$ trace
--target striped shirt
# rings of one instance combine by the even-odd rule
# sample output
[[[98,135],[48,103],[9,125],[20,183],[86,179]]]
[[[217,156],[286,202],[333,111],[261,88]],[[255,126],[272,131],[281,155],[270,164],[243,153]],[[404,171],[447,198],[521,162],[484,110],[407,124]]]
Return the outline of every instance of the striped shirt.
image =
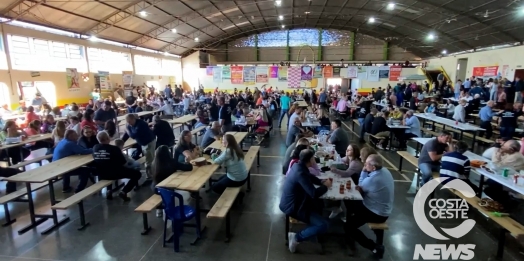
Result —
[[[469,158],[458,152],[451,152],[443,155],[441,162],[440,177],[450,177],[454,179],[458,178],[461,179],[468,179],[471,167],[470,168],[470,163]]]

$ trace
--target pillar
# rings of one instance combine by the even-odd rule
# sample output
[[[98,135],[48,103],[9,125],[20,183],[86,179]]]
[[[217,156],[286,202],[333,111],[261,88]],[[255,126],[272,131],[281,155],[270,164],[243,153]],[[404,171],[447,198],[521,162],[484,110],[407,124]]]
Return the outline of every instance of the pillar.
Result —
[[[258,39],[258,34],[255,34],[254,38],[255,42],[255,61],[259,61],[259,54]]]
[[[351,32],[350,35],[350,42],[349,57],[349,61],[351,61],[355,60],[354,54],[355,50],[355,38],[356,34],[353,32]]]
[[[318,30],[318,46],[317,61],[322,61],[323,57],[322,56],[322,34],[323,30],[324,29],[320,28]]]
[[[291,56],[289,42],[289,30],[287,30],[286,39],[286,59],[284,60],[289,61],[291,60],[290,57]]]
[[[387,41],[385,41],[383,47],[383,59],[384,61],[389,60],[389,42]]]

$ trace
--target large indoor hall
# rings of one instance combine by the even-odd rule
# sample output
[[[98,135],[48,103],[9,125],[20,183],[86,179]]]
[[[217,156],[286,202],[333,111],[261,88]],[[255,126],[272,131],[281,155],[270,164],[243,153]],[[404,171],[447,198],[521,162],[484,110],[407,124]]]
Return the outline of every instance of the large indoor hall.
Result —
[[[524,261],[524,32],[524,0],[427,1],[423,0],[0,0],[0,261],[116,261],[211,260],[296,261],[326,259],[335,260],[435,260]]]

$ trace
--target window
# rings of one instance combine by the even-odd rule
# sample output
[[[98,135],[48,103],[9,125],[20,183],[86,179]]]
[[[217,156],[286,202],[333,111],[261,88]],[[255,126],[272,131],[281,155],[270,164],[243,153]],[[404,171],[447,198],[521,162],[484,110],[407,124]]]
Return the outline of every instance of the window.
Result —
[[[348,31],[336,30],[330,29],[326,29],[322,31],[322,41],[321,45],[324,46],[350,46],[351,44],[351,38],[352,32]]]
[[[106,71],[110,73],[116,74],[120,74],[124,71],[133,71],[133,66],[130,57],[131,57],[130,53],[127,53],[95,48],[88,47],[87,49],[89,65],[89,70],[95,73],[99,71]]]
[[[65,71],[65,68],[75,68],[82,72],[87,72],[87,62],[84,55],[84,47],[76,45],[42,39],[33,38],[13,35],[8,35],[8,43],[10,46],[10,52],[12,65],[13,69],[31,71],[56,71],[61,72]]]

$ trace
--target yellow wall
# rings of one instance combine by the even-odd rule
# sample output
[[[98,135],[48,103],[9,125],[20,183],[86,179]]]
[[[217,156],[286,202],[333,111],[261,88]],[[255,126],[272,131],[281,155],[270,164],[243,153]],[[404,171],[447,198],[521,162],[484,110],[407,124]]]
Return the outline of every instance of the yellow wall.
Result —
[[[67,87],[65,67],[63,72],[52,72],[40,71],[40,76],[31,78],[30,71],[13,70],[0,70],[0,82],[6,84],[8,88],[10,96],[11,107],[16,108],[19,104],[18,99],[17,82],[22,81],[48,81],[53,83],[55,87],[57,105],[61,106],[67,104],[74,102],[79,103],[87,103],[91,93],[95,86],[94,73],[89,73],[89,81],[84,82],[80,76],[80,90],[74,91],[69,91]],[[6,39],[8,34],[32,37],[49,40],[80,45],[84,46],[87,54],[87,47],[97,48],[129,53],[133,55],[142,55],[178,61],[182,60],[175,57],[167,57],[161,54],[150,53],[143,51],[116,46],[99,42],[94,42],[82,39],[73,38],[66,36],[53,34],[45,32],[3,24],[0,24],[1,35]],[[160,88],[163,89],[165,85],[169,84],[169,78],[177,75],[175,68],[173,68],[173,75],[135,75],[133,79],[133,85],[141,85],[148,81],[158,81]],[[118,85],[122,85],[122,74],[110,74],[110,81],[113,87],[117,87]],[[9,47],[7,41],[3,41],[6,48],[6,55],[9,55],[8,51]],[[179,78],[177,82],[182,81]],[[45,64],[44,60],[41,64]],[[78,73],[86,73],[80,71]],[[9,69],[11,68],[9,63]]]
[[[428,60],[428,70],[433,69],[438,69],[442,66],[454,83],[457,79],[457,63],[458,59],[464,58],[468,59],[466,74],[466,78],[472,77],[473,67],[490,66],[499,66],[498,72],[502,72],[503,65],[509,65],[509,69],[507,75],[502,75],[502,77],[506,77],[510,80],[513,80],[515,69],[524,69],[524,45],[515,47],[470,53],[453,56],[449,56],[440,58],[436,58]]]

